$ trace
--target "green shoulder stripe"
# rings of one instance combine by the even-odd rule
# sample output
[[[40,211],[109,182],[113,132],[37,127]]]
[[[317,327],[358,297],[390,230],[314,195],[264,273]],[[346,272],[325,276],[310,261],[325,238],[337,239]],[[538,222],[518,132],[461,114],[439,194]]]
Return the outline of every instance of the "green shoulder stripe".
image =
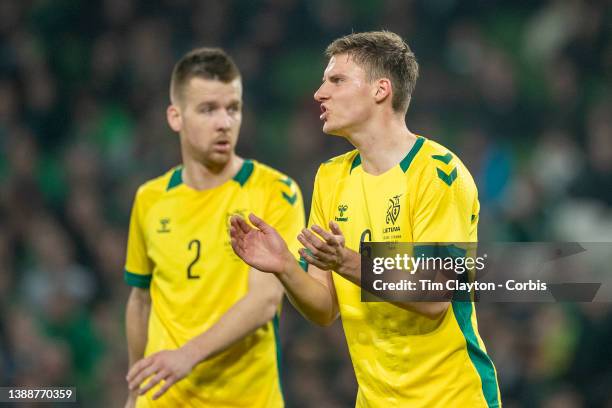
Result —
[[[166,191],[170,191],[169,190],[182,184],[182,166],[180,166],[176,168],[171,176],[171,177],[167,186]]]
[[[411,149],[405,157],[400,163],[400,166],[403,172],[405,173],[408,169],[411,163],[416,155],[424,144],[425,140],[424,138],[419,136]]]
[[[289,187],[293,184],[293,181],[288,177],[284,178],[286,179],[280,179],[276,180],[284,184]]]
[[[349,174],[352,173],[353,170],[361,164],[361,159],[360,154],[357,154],[353,160],[349,173]]]
[[[284,192],[282,192],[282,195],[285,200],[291,205],[292,205],[296,202],[297,198],[297,193],[295,193],[292,195],[290,195]]]
[[[448,174],[447,174],[439,168],[436,168],[438,177],[449,186],[451,186],[456,179],[457,177],[457,169],[456,167]]]
[[[145,275],[137,274],[124,270],[124,280],[128,285],[138,287],[144,289],[150,288],[150,283],[153,275]]]
[[[432,155],[432,158],[439,161],[443,162],[445,164],[449,164],[453,157],[451,153],[449,152],[445,155]]]
[[[251,175],[254,169],[254,163],[250,160],[244,160],[243,164],[241,168],[237,174],[233,177],[233,180],[239,183],[241,187],[247,182]]]

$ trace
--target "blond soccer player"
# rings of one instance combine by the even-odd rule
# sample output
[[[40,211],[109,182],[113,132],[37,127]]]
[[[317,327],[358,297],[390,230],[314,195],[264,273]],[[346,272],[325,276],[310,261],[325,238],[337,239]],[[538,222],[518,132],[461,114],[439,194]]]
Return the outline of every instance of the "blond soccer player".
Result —
[[[478,333],[474,304],[468,301],[402,302],[362,302],[359,246],[362,241],[414,243],[415,254],[426,254],[432,248],[424,243],[476,243],[479,206],[476,186],[469,172],[456,155],[432,140],[409,132],[404,119],[418,75],[418,65],[408,45],[394,33],[382,31],[351,34],[331,42],[326,52],[329,59],[321,85],[313,97],[320,103],[324,133],[346,138],[356,149],[321,164],[316,176],[309,225],[298,237],[304,247],[299,253],[308,263],[306,274],[291,255],[285,242],[265,217],[249,216],[255,229],[239,217],[232,217],[232,245],[237,254],[251,266],[274,274],[283,285],[292,303],[308,319],[320,325],[329,325],[341,315],[346,337],[359,388],[356,407],[501,407],[495,368]],[[435,249],[440,255],[457,256],[456,247],[440,245]]]

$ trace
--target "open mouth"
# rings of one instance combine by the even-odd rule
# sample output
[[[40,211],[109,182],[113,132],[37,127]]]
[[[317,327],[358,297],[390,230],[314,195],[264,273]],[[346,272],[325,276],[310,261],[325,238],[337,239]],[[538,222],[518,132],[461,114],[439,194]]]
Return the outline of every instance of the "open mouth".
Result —
[[[215,142],[214,141],[213,148],[216,150],[226,152],[224,151],[229,151],[231,147],[231,144],[229,140],[219,140]]]
[[[326,120],[328,113],[327,109],[322,103],[320,106],[321,112],[320,119],[322,120]]]

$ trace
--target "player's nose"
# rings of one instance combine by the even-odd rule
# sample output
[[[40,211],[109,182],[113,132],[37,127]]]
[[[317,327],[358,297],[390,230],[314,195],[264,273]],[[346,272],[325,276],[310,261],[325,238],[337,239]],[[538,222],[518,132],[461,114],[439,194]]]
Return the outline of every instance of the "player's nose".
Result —
[[[314,94],[314,99],[318,102],[322,102],[327,99],[328,99],[328,93],[327,93],[325,88],[325,84],[321,84],[321,85]]]
[[[230,114],[225,110],[221,110],[221,111],[218,116],[216,122],[216,126],[218,130],[227,130],[231,128],[232,122],[232,118]]]

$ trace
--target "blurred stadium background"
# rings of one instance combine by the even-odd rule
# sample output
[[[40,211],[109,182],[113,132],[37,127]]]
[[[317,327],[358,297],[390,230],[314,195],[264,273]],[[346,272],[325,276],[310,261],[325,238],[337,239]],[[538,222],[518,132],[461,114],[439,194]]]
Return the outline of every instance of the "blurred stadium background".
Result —
[[[128,291],[122,276],[129,212],[136,186],[179,162],[178,140],[164,122],[169,76],[174,61],[193,46],[212,45],[225,47],[235,58],[243,74],[246,105],[238,153],[278,167],[299,181],[309,208],[313,177],[320,162],[349,148],[343,141],[323,135],[313,97],[326,63],[322,50],[333,39],[348,32],[385,28],[399,33],[410,43],[421,65],[421,75],[407,119],[411,130],[444,143],[463,158],[478,182],[482,207],[479,238],[490,241],[612,241],[612,2],[571,0],[528,1],[390,0],[297,0],[217,1],[161,0],[152,1],[4,0],[0,7],[0,385],[76,385],[82,407],[119,407],[125,402],[126,347],[122,320]],[[609,303],[567,304],[485,304],[479,306],[480,330],[497,367],[505,407],[612,407],[612,308]],[[288,407],[353,407],[356,387],[340,323],[326,330],[310,326],[286,303],[283,314],[284,388]]]

